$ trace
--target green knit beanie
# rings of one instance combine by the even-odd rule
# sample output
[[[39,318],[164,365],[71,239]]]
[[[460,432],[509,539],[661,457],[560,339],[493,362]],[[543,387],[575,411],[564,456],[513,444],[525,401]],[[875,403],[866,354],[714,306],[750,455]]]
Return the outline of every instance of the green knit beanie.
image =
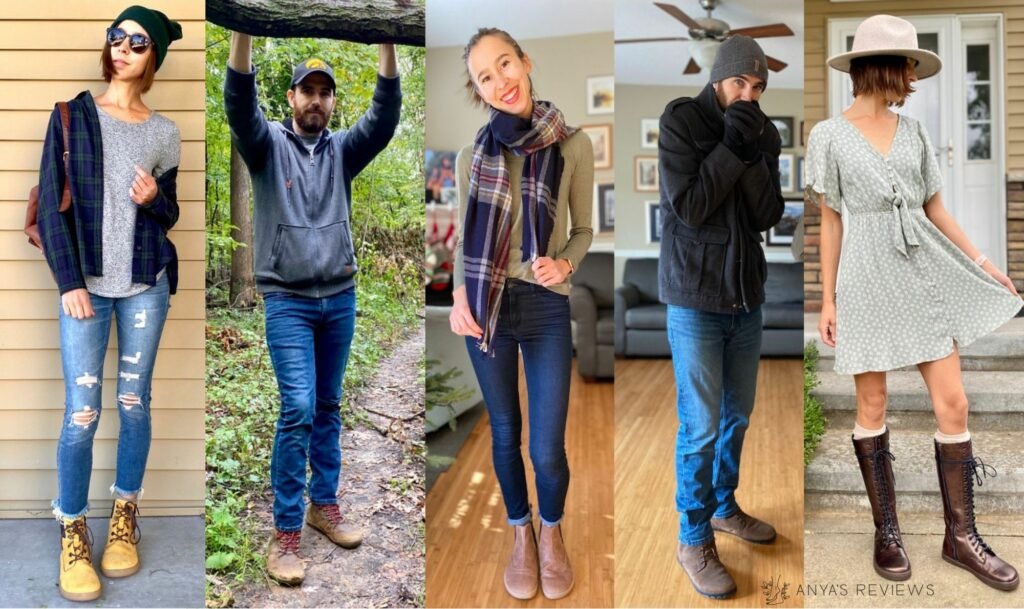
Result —
[[[112,22],[111,27],[117,27],[122,21],[131,20],[137,22],[145,29],[153,43],[154,50],[156,54],[156,69],[159,69],[167,53],[169,45],[174,41],[182,38],[182,32],[180,24],[170,20],[163,12],[136,5],[126,9]]]

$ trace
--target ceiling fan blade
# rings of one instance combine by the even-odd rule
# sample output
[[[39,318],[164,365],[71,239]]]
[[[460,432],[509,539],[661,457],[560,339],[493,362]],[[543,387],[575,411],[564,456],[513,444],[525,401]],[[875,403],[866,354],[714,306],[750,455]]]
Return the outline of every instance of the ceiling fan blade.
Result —
[[[767,25],[755,26],[730,30],[727,34],[728,36],[739,34],[755,38],[778,37],[795,35],[794,33],[785,23],[776,23]]]
[[[770,56],[766,56],[767,61],[769,69],[773,71],[778,72],[786,68],[788,64]]]
[[[654,2],[655,5],[684,24],[689,28],[699,30],[703,30],[703,27],[675,5],[658,2]]]
[[[657,38],[646,38],[624,39],[620,39],[613,41],[617,44],[640,43],[674,41],[688,41],[691,39],[684,37],[659,37]]]
[[[684,75],[689,74],[695,74],[700,72],[701,70],[700,66],[697,64],[693,58],[690,58],[683,72]]]

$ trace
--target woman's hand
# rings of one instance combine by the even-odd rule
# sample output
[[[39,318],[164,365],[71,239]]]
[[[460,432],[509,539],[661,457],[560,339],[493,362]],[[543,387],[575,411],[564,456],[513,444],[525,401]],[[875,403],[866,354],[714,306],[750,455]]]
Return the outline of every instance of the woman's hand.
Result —
[[[1010,291],[1013,295],[1018,295],[1018,292],[1011,279],[997,268],[990,262],[986,262],[982,268],[991,276]]]
[[[535,278],[540,285],[546,287],[563,283],[571,270],[568,261],[563,259],[555,260],[549,257],[540,257],[535,260],[531,266]]]
[[[474,319],[468,303],[465,286],[461,286],[453,291],[453,297],[454,303],[449,318],[450,326],[453,333],[464,336],[472,336],[478,339],[482,337],[483,332]]]
[[[138,205],[144,205],[154,200],[157,194],[158,190],[155,178],[141,167],[136,164],[135,169],[137,174],[130,189],[130,196],[132,201]]]
[[[66,291],[62,296],[62,302],[64,313],[78,320],[94,317],[95,313],[91,305],[91,301],[88,291],[83,288]]]
[[[836,319],[835,304],[831,302],[825,302],[822,306],[818,328],[821,339],[826,345],[834,348],[836,344]]]

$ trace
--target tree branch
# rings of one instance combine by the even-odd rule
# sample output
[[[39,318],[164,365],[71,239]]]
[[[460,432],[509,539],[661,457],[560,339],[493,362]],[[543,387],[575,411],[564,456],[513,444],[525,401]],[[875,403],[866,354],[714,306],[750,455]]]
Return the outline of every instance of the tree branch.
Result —
[[[231,30],[256,36],[265,36],[278,38],[297,37],[328,38],[363,43],[392,43],[421,47],[425,46],[425,12],[422,0],[206,0],[206,19]]]

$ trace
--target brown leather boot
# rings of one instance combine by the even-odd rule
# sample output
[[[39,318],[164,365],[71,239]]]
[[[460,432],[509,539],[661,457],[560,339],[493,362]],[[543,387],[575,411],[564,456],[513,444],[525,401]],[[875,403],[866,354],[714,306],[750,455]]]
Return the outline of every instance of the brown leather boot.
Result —
[[[1019,576],[1015,568],[998,557],[976,530],[973,491],[974,479],[981,486],[983,476],[995,475],[995,469],[973,456],[972,441],[947,444],[935,442],[935,452],[944,512],[945,534],[942,551],[943,559],[970,572],[987,585],[999,590],[1010,591],[1018,588]]]
[[[324,534],[334,543],[346,549],[352,549],[358,547],[363,539],[363,533],[353,526],[346,524],[338,506],[334,504],[317,505],[311,503],[307,509],[306,522],[309,526]]]
[[[886,579],[900,581],[909,579],[911,575],[911,565],[903,544],[896,511],[894,475],[891,462],[896,458],[889,450],[889,432],[887,429],[882,435],[873,437],[852,440],[856,455],[871,507],[875,529],[873,563],[876,573]]]
[[[776,532],[772,525],[747,514],[740,507],[734,514],[726,518],[720,519],[712,518],[710,522],[713,530],[731,534],[751,543],[766,544],[773,542],[776,537]]]
[[[538,554],[540,563],[540,575],[542,592],[546,598],[553,600],[562,598],[569,594],[574,585],[574,576],[565,547],[560,525],[549,527],[542,524],[540,530]]]
[[[677,560],[687,575],[694,589],[703,596],[714,599],[725,599],[736,593],[736,584],[718,557],[715,539],[711,540],[702,545],[696,546],[689,546],[680,542],[677,547]]]
[[[512,597],[522,600],[529,600],[536,595],[538,587],[538,555],[536,539],[532,523],[528,522],[522,525],[513,525],[514,536],[514,545],[510,559],[504,573],[504,584],[507,591]]]
[[[275,529],[268,545],[266,561],[268,575],[278,582],[284,585],[300,585],[304,579],[304,565],[299,550],[301,539],[301,531],[289,532],[283,532]]]

